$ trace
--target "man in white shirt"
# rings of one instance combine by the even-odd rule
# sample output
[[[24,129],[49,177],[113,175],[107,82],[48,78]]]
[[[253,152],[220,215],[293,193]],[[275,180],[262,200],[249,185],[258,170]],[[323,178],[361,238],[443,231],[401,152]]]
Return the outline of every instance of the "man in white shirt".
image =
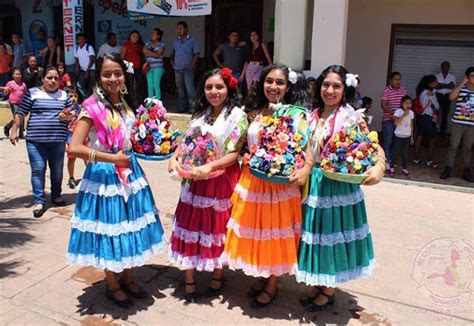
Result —
[[[110,31],[107,35],[106,42],[100,47],[98,51],[97,58],[101,57],[107,54],[110,55],[116,54],[120,54],[120,49],[117,45],[117,41],[116,34]]]
[[[87,43],[87,39],[84,33],[80,33],[76,35],[77,44],[74,53],[76,64],[77,88],[81,95],[83,100],[90,96],[92,94],[92,90],[95,85],[95,53],[94,49],[91,45]]]
[[[451,102],[449,96],[455,86],[455,76],[449,73],[450,67],[450,63],[446,61],[441,63],[441,73],[437,74],[436,77],[438,82],[438,86],[436,88],[436,93],[441,110],[441,122],[440,131],[443,136],[446,131],[448,116],[450,109]]]

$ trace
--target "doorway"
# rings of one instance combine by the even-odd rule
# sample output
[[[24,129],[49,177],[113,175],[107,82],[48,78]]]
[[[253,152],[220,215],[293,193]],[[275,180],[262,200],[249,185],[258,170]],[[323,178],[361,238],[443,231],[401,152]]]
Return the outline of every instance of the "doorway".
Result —
[[[9,4],[2,4],[2,9],[0,12],[0,34],[4,39],[10,43],[10,39],[12,34],[17,33],[21,34],[22,30],[21,19],[21,11],[13,5]]]

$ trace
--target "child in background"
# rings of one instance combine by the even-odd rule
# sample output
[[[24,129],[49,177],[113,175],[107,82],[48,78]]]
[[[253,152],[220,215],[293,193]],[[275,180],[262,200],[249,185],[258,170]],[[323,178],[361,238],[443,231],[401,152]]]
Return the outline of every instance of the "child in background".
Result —
[[[6,95],[9,95],[9,101],[12,114],[14,116],[16,111],[21,103],[23,96],[27,93],[27,88],[26,84],[22,80],[22,74],[20,69],[16,68],[13,71],[12,78],[14,79],[6,83],[5,87],[0,87],[0,91]],[[6,137],[9,137],[9,132],[13,124],[13,120],[4,126],[4,132]],[[24,138],[24,129],[21,125],[20,130],[19,138]]]
[[[368,125],[370,125],[373,119],[373,115],[370,114],[370,109],[371,111],[373,101],[372,98],[368,97],[363,97],[362,100],[361,108],[365,108],[365,119]]]
[[[10,68],[12,64],[13,60],[12,56],[7,52],[5,45],[1,44],[0,47],[0,87],[4,87],[8,81],[10,77],[10,73],[11,69]],[[7,95],[8,94],[0,94],[0,99],[1,99]]]
[[[65,72],[65,68],[63,63],[58,63],[60,64],[57,64],[58,71],[60,75],[60,82],[59,86],[61,90],[63,90],[67,87],[71,87],[72,86],[71,79],[68,73]]]
[[[414,144],[413,132],[414,128],[413,120],[414,118],[414,112],[411,110],[413,101],[410,96],[405,96],[401,99],[400,108],[394,112],[395,122],[396,127],[395,132],[393,158],[389,174],[393,177],[395,173],[394,163],[398,155],[398,152],[401,147],[402,151],[402,168],[403,166],[402,174],[407,178],[411,178],[407,167],[409,146]]]
[[[74,113],[74,118],[68,123],[67,138],[66,142],[68,147],[72,137],[72,135],[77,124],[77,118],[82,107],[78,104],[79,96],[78,92],[76,88],[71,86],[72,87],[66,87],[65,91],[66,91],[73,104],[72,109]],[[66,158],[68,158],[67,165],[69,176],[68,185],[70,189],[74,189],[78,183],[74,177],[74,170],[76,158],[75,156],[68,153]],[[87,162],[84,163],[87,164]]]

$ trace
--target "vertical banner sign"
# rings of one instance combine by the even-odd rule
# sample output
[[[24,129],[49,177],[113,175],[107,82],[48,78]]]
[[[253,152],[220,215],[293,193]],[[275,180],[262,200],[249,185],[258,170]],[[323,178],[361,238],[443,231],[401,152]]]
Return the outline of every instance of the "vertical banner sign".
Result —
[[[193,16],[210,15],[212,11],[212,0],[127,0],[127,9],[133,14],[130,16],[134,19],[144,19],[149,18],[145,14],[151,15],[174,16]]]
[[[64,36],[64,40],[65,62],[66,65],[72,65],[75,63],[74,54],[74,49],[76,45],[76,34],[83,32],[83,0],[63,0],[63,14]]]

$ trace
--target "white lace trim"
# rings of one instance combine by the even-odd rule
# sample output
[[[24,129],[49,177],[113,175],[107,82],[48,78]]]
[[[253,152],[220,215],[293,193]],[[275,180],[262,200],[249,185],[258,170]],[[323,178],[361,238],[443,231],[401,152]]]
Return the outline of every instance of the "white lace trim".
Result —
[[[199,245],[206,247],[210,247],[215,246],[219,247],[225,245],[226,233],[220,234],[207,234],[201,231],[190,231],[179,227],[175,225],[173,228],[173,235],[186,243],[199,243]]]
[[[293,198],[297,198],[301,197],[301,194],[299,188],[293,187],[287,189],[272,193],[262,193],[252,192],[246,189],[238,183],[234,190],[243,200],[249,202],[272,203],[277,203],[289,200]]]
[[[311,245],[332,246],[341,243],[348,243],[357,240],[362,240],[366,238],[370,232],[369,224],[365,223],[362,227],[353,230],[341,232],[337,232],[328,234],[314,234],[310,232],[303,231],[301,237],[301,241]]]
[[[222,259],[226,265],[228,265],[230,269],[235,270],[240,269],[247,275],[255,277],[263,277],[267,278],[271,276],[271,275],[280,276],[284,274],[295,275],[297,272],[297,264],[288,264],[260,266],[250,264],[243,262],[241,258],[235,259],[231,259],[226,251],[222,255]]]
[[[297,223],[290,227],[283,228],[261,229],[255,229],[247,227],[241,226],[234,218],[230,218],[226,228],[232,229],[235,234],[240,238],[245,238],[263,241],[266,240],[279,239],[294,238],[296,234],[299,234],[301,230],[301,224]]]
[[[159,244],[153,245],[148,249],[146,250],[140,255],[128,257],[124,257],[120,260],[107,260],[103,258],[96,256],[92,254],[88,255],[79,254],[67,253],[67,263],[71,265],[91,266],[99,269],[111,271],[118,273],[123,271],[125,269],[141,266],[154,254],[162,253],[164,248],[164,243]]]
[[[81,181],[79,186],[79,190],[85,193],[89,193],[100,196],[111,197],[119,195],[128,198],[130,193],[135,194],[146,187],[148,183],[144,177],[140,177],[133,181],[129,183],[128,187],[121,183],[109,185],[106,185],[99,182],[95,182],[90,180],[85,179]]]
[[[196,208],[204,209],[205,208],[213,207],[215,211],[222,212],[230,209],[231,203],[229,199],[220,199],[194,195],[189,190],[189,183],[182,186],[180,197],[181,202],[191,205]]]
[[[313,208],[325,208],[338,207],[342,207],[350,205],[354,205],[364,200],[364,194],[360,188],[358,191],[344,195],[325,196],[321,197],[314,196],[310,195],[303,200],[303,204],[307,204],[309,206]]]
[[[117,236],[131,232],[136,232],[141,230],[147,226],[153,223],[157,222],[156,217],[159,213],[158,209],[154,207],[154,211],[146,213],[142,216],[133,221],[126,221],[114,224],[108,224],[100,221],[86,220],[82,220],[79,216],[74,215],[71,220],[71,228],[76,229],[82,232],[87,232],[104,235],[111,236]]]
[[[296,278],[298,282],[302,282],[308,285],[313,286],[319,286],[336,287],[337,284],[346,282],[360,278],[364,278],[368,277],[372,275],[373,271],[377,266],[376,260],[372,259],[367,267],[358,267],[353,270],[341,272],[335,275],[323,274],[313,274],[303,271],[298,271]]]
[[[199,256],[185,256],[180,253],[171,250],[169,257],[172,261],[180,266],[184,269],[195,269],[198,271],[203,271],[212,272],[216,269],[223,269],[223,263],[221,257],[215,258],[203,258]]]

